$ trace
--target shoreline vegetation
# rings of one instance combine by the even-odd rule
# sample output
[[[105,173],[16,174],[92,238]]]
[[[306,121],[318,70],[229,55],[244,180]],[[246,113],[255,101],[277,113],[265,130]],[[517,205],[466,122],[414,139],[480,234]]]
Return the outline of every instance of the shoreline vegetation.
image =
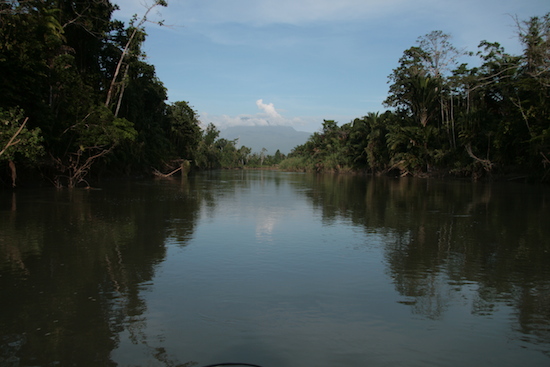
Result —
[[[204,127],[188,101],[167,103],[167,90],[156,75],[154,66],[147,63],[142,47],[146,39],[145,24],[152,21],[148,16],[155,8],[168,6],[164,0],[156,0],[127,24],[111,18],[116,6],[108,0],[74,2],[63,0],[52,2],[40,0],[7,0],[0,4],[0,124],[0,187],[33,186],[39,182],[58,187],[89,187],[91,183],[106,177],[168,176],[200,170],[271,167],[285,171],[384,174],[397,176],[465,178],[475,180],[500,178],[539,182],[550,182],[550,13],[525,20],[513,19],[523,51],[520,55],[510,55],[497,43],[482,41],[476,51],[459,50],[452,45],[450,35],[438,30],[419,37],[415,45],[404,51],[398,65],[389,76],[389,90],[384,112],[370,112],[347,123],[325,120],[321,129],[287,155],[276,152],[252,152],[250,148],[237,145],[237,141],[220,138],[220,132],[212,123]],[[475,67],[462,62],[467,57],[475,57]]]

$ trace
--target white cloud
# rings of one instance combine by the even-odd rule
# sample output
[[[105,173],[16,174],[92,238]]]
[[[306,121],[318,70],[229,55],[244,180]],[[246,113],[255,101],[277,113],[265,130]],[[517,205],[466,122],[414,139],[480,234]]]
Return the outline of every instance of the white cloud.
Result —
[[[317,131],[324,118],[345,123],[370,111],[380,110],[387,88],[386,79],[405,49],[415,45],[416,38],[437,29],[452,34],[455,47],[476,51],[479,41],[500,42],[508,52],[516,53],[518,48],[510,14],[517,14],[522,20],[532,15],[542,15],[548,11],[548,0],[464,0],[460,2],[447,0],[168,0],[168,8],[158,7],[159,14],[151,13],[151,19],[164,19],[175,28],[163,27],[161,32],[151,24],[146,24],[150,36],[146,43],[151,62],[157,66],[157,72],[170,91],[171,100],[189,100],[199,109],[202,121],[221,127],[240,125],[288,125],[304,131]],[[145,11],[144,1],[150,4],[155,0],[112,0],[122,8],[113,17],[126,21],[135,13],[141,16]],[[271,103],[258,100],[256,113],[250,107],[258,95],[269,96],[287,110],[278,109]]]
[[[232,126],[292,126],[301,131],[300,127],[306,126],[310,121],[299,117],[289,118],[282,115],[277,111],[273,103],[264,104],[263,99],[258,99],[256,102],[257,108],[262,111],[255,114],[241,114],[236,116],[222,115],[211,115],[207,113],[201,113],[200,121],[205,125],[212,123],[221,129]]]
[[[276,120],[282,119],[282,117],[275,109],[273,103],[265,104],[263,103],[263,99],[260,99],[256,101],[256,106],[257,104],[258,108],[264,111],[264,113],[273,119]]]

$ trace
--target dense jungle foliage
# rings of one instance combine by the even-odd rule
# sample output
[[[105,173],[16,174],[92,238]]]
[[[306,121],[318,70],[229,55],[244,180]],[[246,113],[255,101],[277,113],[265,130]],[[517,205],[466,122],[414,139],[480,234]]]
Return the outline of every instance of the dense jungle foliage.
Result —
[[[153,8],[167,6],[165,0],[157,0],[144,9],[144,15],[134,17],[128,25],[111,18],[117,7],[108,0],[9,0],[0,2],[0,176],[3,186],[14,186],[20,182],[47,180],[58,186],[74,187],[80,184],[87,185],[90,178],[108,175],[149,174],[155,170],[165,171],[178,166],[182,160],[191,161],[194,168],[211,168],[236,166],[245,160],[244,154],[251,154],[246,148],[236,149],[235,142],[218,139],[219,131],[212,125],[202,130],[197,114],[185,101],[168,104],[166,89],[156,75],[154,67],[146,62],[142,47],[146,37],[145,24],[152,21],[147,17]]]
[[[145,175],[154,172],[169,172],[187,161],[195,169],[228,168],[277,165],[283,169],[326,171],[356,171],[385,172],[397,170],[401,174],[418,175],[444,171],[458,175],[478,177],[486,173],[511,173],[550,179],[550,14],[517,22],[518,34],[525,51],[519,56],[508,55],[498,43],[481,42],[478,54],[480,65],[472,68],[457,62],[465,53],[451,46],[450,37],[438,30],[420,38],[417,45],[405,51],[390,79],[390,91],[385,103],[389,110],[383,113],[371,113],[339,127],[335,121],[325,121],[322,130],[314,134],[306,144],[299,146],[287,157],[277,151],[273,157],[264,151],[252,154],[250,148],[237,146],[236,142],[219,138],[219,130],[211,124],[202,129],[197,114],[186,101],[167,103],[167,91],[156,75],[154,66],[147,63],[142,48],[146,38],[145,28],[151,9],[168,6],[164,0],[156,0],[126,24],[111,18],[117,7],[108,0],[2,0],[0,6],[0,186],[14,186],[21,182],[49,181],[57,187],[84,185],[92,178],[115,175]]]
[[[339,127],[335,121],[324,121],[322,131],[316,133],[303,145],[297,147],[280,166],[285,169],[320,171],[347,171],[364,170],[375,173],[392,171],[404,175],[421,175],[448,174],[478,178],[485,176],[503,175],[512,178],[525,178],[550,181],[550,12],[542,17],[533,17],[526,21],[516,20],[518,37],[523,47],[523,55],[510,55],[497,43],[482,41],[476,54],[456,49],[450,42],[450,36],[440,31],[434,31],[418,39],[417,45],[404,51],[398,66],[389,77],[390,89],[385,104],[390,109],[383,113],[371,113]],[[468,56],[476,56],[480,66],[471,67],[458,61]]]

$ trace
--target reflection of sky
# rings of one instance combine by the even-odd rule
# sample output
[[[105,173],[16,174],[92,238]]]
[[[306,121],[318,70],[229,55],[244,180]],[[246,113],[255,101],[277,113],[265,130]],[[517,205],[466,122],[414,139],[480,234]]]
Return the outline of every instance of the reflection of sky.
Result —
[[[218,351],[224,361],[233,353],[236,357],[240,350],[260,359],[280,360],[277,366],[290,365],[282,358],[289,353],[306,365],[311,362],[322,367],[323,354],[316,356],[316,349],[321,342],[324,349],[334,350],[340,344],[328,345],[326,335],[335,332],[342,333],[347,329],[348,336],[357,339],[353,347],[358,352],[361,347],[361,328],[380,321],[375,320],[359,323],[353,318],[374,313],[379,301],[366,308],[361,307],[365,294],[353,294],[350,289],[357,287],[382,290],[375,285],[383,273],[382,254],[370,248],[379,240],[378,235],[370,234],[372,243],[366,240],[364,231],[355,229],[344,223],[323,224],[306,195],[296,191],[290,183],[284,181],[276,185],[271,181],[257,181],[246,186],[219,192],[214,206],[204,207],[192,239],[182,248],[173,237],[167,245],[168,251],[165,261],[157,272],[154,289],[146,295],[148,305],[147,326],[149,335],[161,336],[167,346],[175,340],[187,350],[205,358]],[[122,347],[128,355],[140,348],[123,343]],[[355,259],[351,253],[341,253],[343,248],[364,253]],[[210,350],[211,345],[223,346],[223,350]],[[381,300],[386,298],[384,289],[377,298]],[[169,350],[182,350],[179,346],[173,345]],[[179,362],[186,362],[185,357],[179,356]],[[204,364],[220,360],[207,359]],[[367,338],[377,339],[371,333]],[[187,328],[194,331],[186,334]]]
[[[257,241],[273,241],[272,235],[275,227],[280,218],[281,213],[270,211],[261,211],[257,219],[256,231],[256,235]]]
[[[152,285],[141,293],[148,307],[139,330],[147,338],[150,347],[163,347],[180,362],[197,361],[199,365],[236,360],[276,367],[315,366],[454,366],[492,365],[497,358],[499,365],[518,365],[543,366],[548,358],[525,344],[512,344],[509,323],[511,307],[501,306],[486,317],[472,312],[476,289],[476,284],[449,285],[449,278],[436,274],[427,278],[426,286],[433,286],[434,297],[407,297],[397,292],[387,262],[387,250],[397,241],[390,229],[384,232],[368,231],[340,217],[325,223],[307,196],[297,190],[287,181],[256,180],[214,191],[214,204],[203,207],[192,238],[183,246],[173,237],[167,242],[166,260],[159,265]],[[113,354],[113,359],[123,365],[138,365],[143,348],[130,342],[126,331],[120,334],[120,346]],[[446,309],[440,315],[436,312],[441,306]],[[425,317],[431,312],[437,317]]]
[[[204,207],[202,214],[210,217],[219,216],[223,218],[223,223],[217,223],[219,230],[227,225],[226,231],[233,231],[237,228],[245,229],[253,225],[256,241],[261,242],[265,241],[272,242],[275,231],[282,235],[298,221],[304,224],[304,219],[313,216],[311,206],[304,195],[298,193],[288,181],[275,185],[273,181],[266,180],[250,181],[243,187],[237,187],[228,192],[224,192],[216,198],[215,209]]]

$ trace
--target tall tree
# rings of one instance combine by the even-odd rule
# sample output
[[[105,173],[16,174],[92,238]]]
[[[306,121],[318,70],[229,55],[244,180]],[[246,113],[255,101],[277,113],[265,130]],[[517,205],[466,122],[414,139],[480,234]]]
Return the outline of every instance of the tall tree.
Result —
[[[419,37],[417,41],[418,49],[423,51],[417,55],[421,58],[423,66],[432,77],[437,78],[443,78],[447,77],[456,65],[459,57],[465,54],[465,52],[458,50],[450,41],[451,37],[449,34],[443,33],[440,29],[429,33],[422,37]]]
[[[134,49],[139,49],[140,41],[143,41],[144,29],[143,27],[146,22],[149,21],[148,16],[153,9],[158,6],[166,7],[167,5],[166,0],[155,0],[151,5],[147,5],[144,15],[139,19],[136,14],[131,22],[128,31],[128,37],[124,45],[109,86],[104,106],[109,107],[115,91],[115,87],[119,81],[119,76],[128,55]],[[122,81],[122,86],[118,94],[123,95],[124,91],[124,77]],[[158,24],[162,25],[163,21],[158,22]],[[133,43],[137,41],[137,46]]]
[[[201,138],[200,122],[197,114],[187,102],[183,101],[179,101],[168,106],[168,129],[167,133],[174,149],[174,153],[177,157],[190,160],[194,160],[195,153],[198,149]]]
[[[533,168],[540,167],[537,161],[542,160],[543,165],[547,168],[547,175],[550,171],[550,41],[550,12],[541,17],[531,17],[528,21],[518,22],[518,34],[524,48],[521,71],[518,88],[515,98],[510,98],[520,113],[530,137],[529,142],[530,147],[529,152],[532,158]]]

